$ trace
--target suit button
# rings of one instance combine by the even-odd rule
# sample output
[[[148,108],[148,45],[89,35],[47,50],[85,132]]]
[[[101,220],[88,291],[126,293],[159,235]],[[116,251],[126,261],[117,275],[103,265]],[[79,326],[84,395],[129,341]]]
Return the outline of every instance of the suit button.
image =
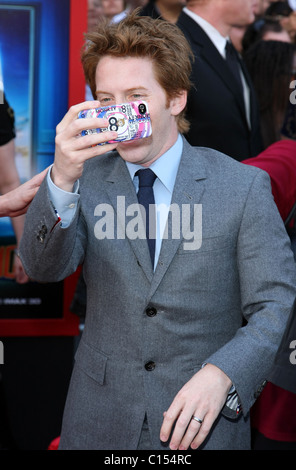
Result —
[[[154,370],[156,366],[155,362],[151,361],[147,362],[145,365],[145,369],[148,371],[152,371]]]
[[[147,307],[146,311],[146,315],[150,317],[154,317],[157,313],[157,311],[155,307]]]

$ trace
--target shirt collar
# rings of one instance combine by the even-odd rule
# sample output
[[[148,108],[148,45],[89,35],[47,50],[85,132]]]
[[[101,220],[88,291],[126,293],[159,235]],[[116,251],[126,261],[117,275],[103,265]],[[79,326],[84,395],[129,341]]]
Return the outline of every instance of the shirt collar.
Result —
[[[173,146],[156,160],[151,164],[149,168],[152,169],[159,179],[164,185],[172,194],[180,162],[183,149],[183,141],[181,136],[179,133],[177,140]],[[129,172],[133,181],[136,171],[139,169],[143,169],[143,166],[131,163],[132,162],[126,162],[127,167]]]
[[[225,58],[225,48],[228,38],[221,35],[219,31],[216,28],[203,18],[198,15],[187,8],[185,7],[183,10],[186,14],[192,18],[195,22],[199,24],[199,25],[209,37],[210,39],[218,50],[221,55]]]

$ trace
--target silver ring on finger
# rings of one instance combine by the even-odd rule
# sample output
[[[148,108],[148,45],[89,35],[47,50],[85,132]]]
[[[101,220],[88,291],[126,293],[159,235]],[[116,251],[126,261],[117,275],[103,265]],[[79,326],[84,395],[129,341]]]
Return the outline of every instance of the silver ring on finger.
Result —
[[[192,419],[196,421],[200,424],[204,423],[202,422],[204,421],[196,416],[193,416]]]

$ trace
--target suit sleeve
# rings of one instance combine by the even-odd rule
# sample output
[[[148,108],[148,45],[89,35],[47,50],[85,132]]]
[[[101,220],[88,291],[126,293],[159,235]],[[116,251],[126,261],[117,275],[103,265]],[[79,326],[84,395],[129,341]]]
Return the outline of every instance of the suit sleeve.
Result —
[[[77,206],[74,216],[70,224],[64,228],[60,219],[51,201],[48,187],[47,178],[45,178],[30,206],[26,216],[24,231],[20,246],[19,252],[25,271],[31,279],[41,282],[56,282],[61,280],[72,274],[83,261],[86,242],[86,234],[84,228],[84,221],[79,209],[80,204],[78,199]]]
[[[238,330],[235,337],[205,361],[216,365],[230,377],[239,397],[243,412],[245,416],[263,388],[270,369],[272,365],[283,334],[296,293],[295,263],[286,231],[271,194],[269,176],[264,172],[260,171],[255,178],[248,194],[241,220],[237,243],[237,258],[241,295],[241,309],[247,324]]]

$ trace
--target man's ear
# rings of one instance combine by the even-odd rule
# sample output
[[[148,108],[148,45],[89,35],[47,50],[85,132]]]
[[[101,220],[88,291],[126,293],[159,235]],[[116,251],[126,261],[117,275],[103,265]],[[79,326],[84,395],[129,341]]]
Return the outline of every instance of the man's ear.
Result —
[[[185,90],[181,90],[176,96],[172,98],[170,102],[171,112],[173,116],[176,116],[180,114],[184,109],[187,103],[187,91]]]

